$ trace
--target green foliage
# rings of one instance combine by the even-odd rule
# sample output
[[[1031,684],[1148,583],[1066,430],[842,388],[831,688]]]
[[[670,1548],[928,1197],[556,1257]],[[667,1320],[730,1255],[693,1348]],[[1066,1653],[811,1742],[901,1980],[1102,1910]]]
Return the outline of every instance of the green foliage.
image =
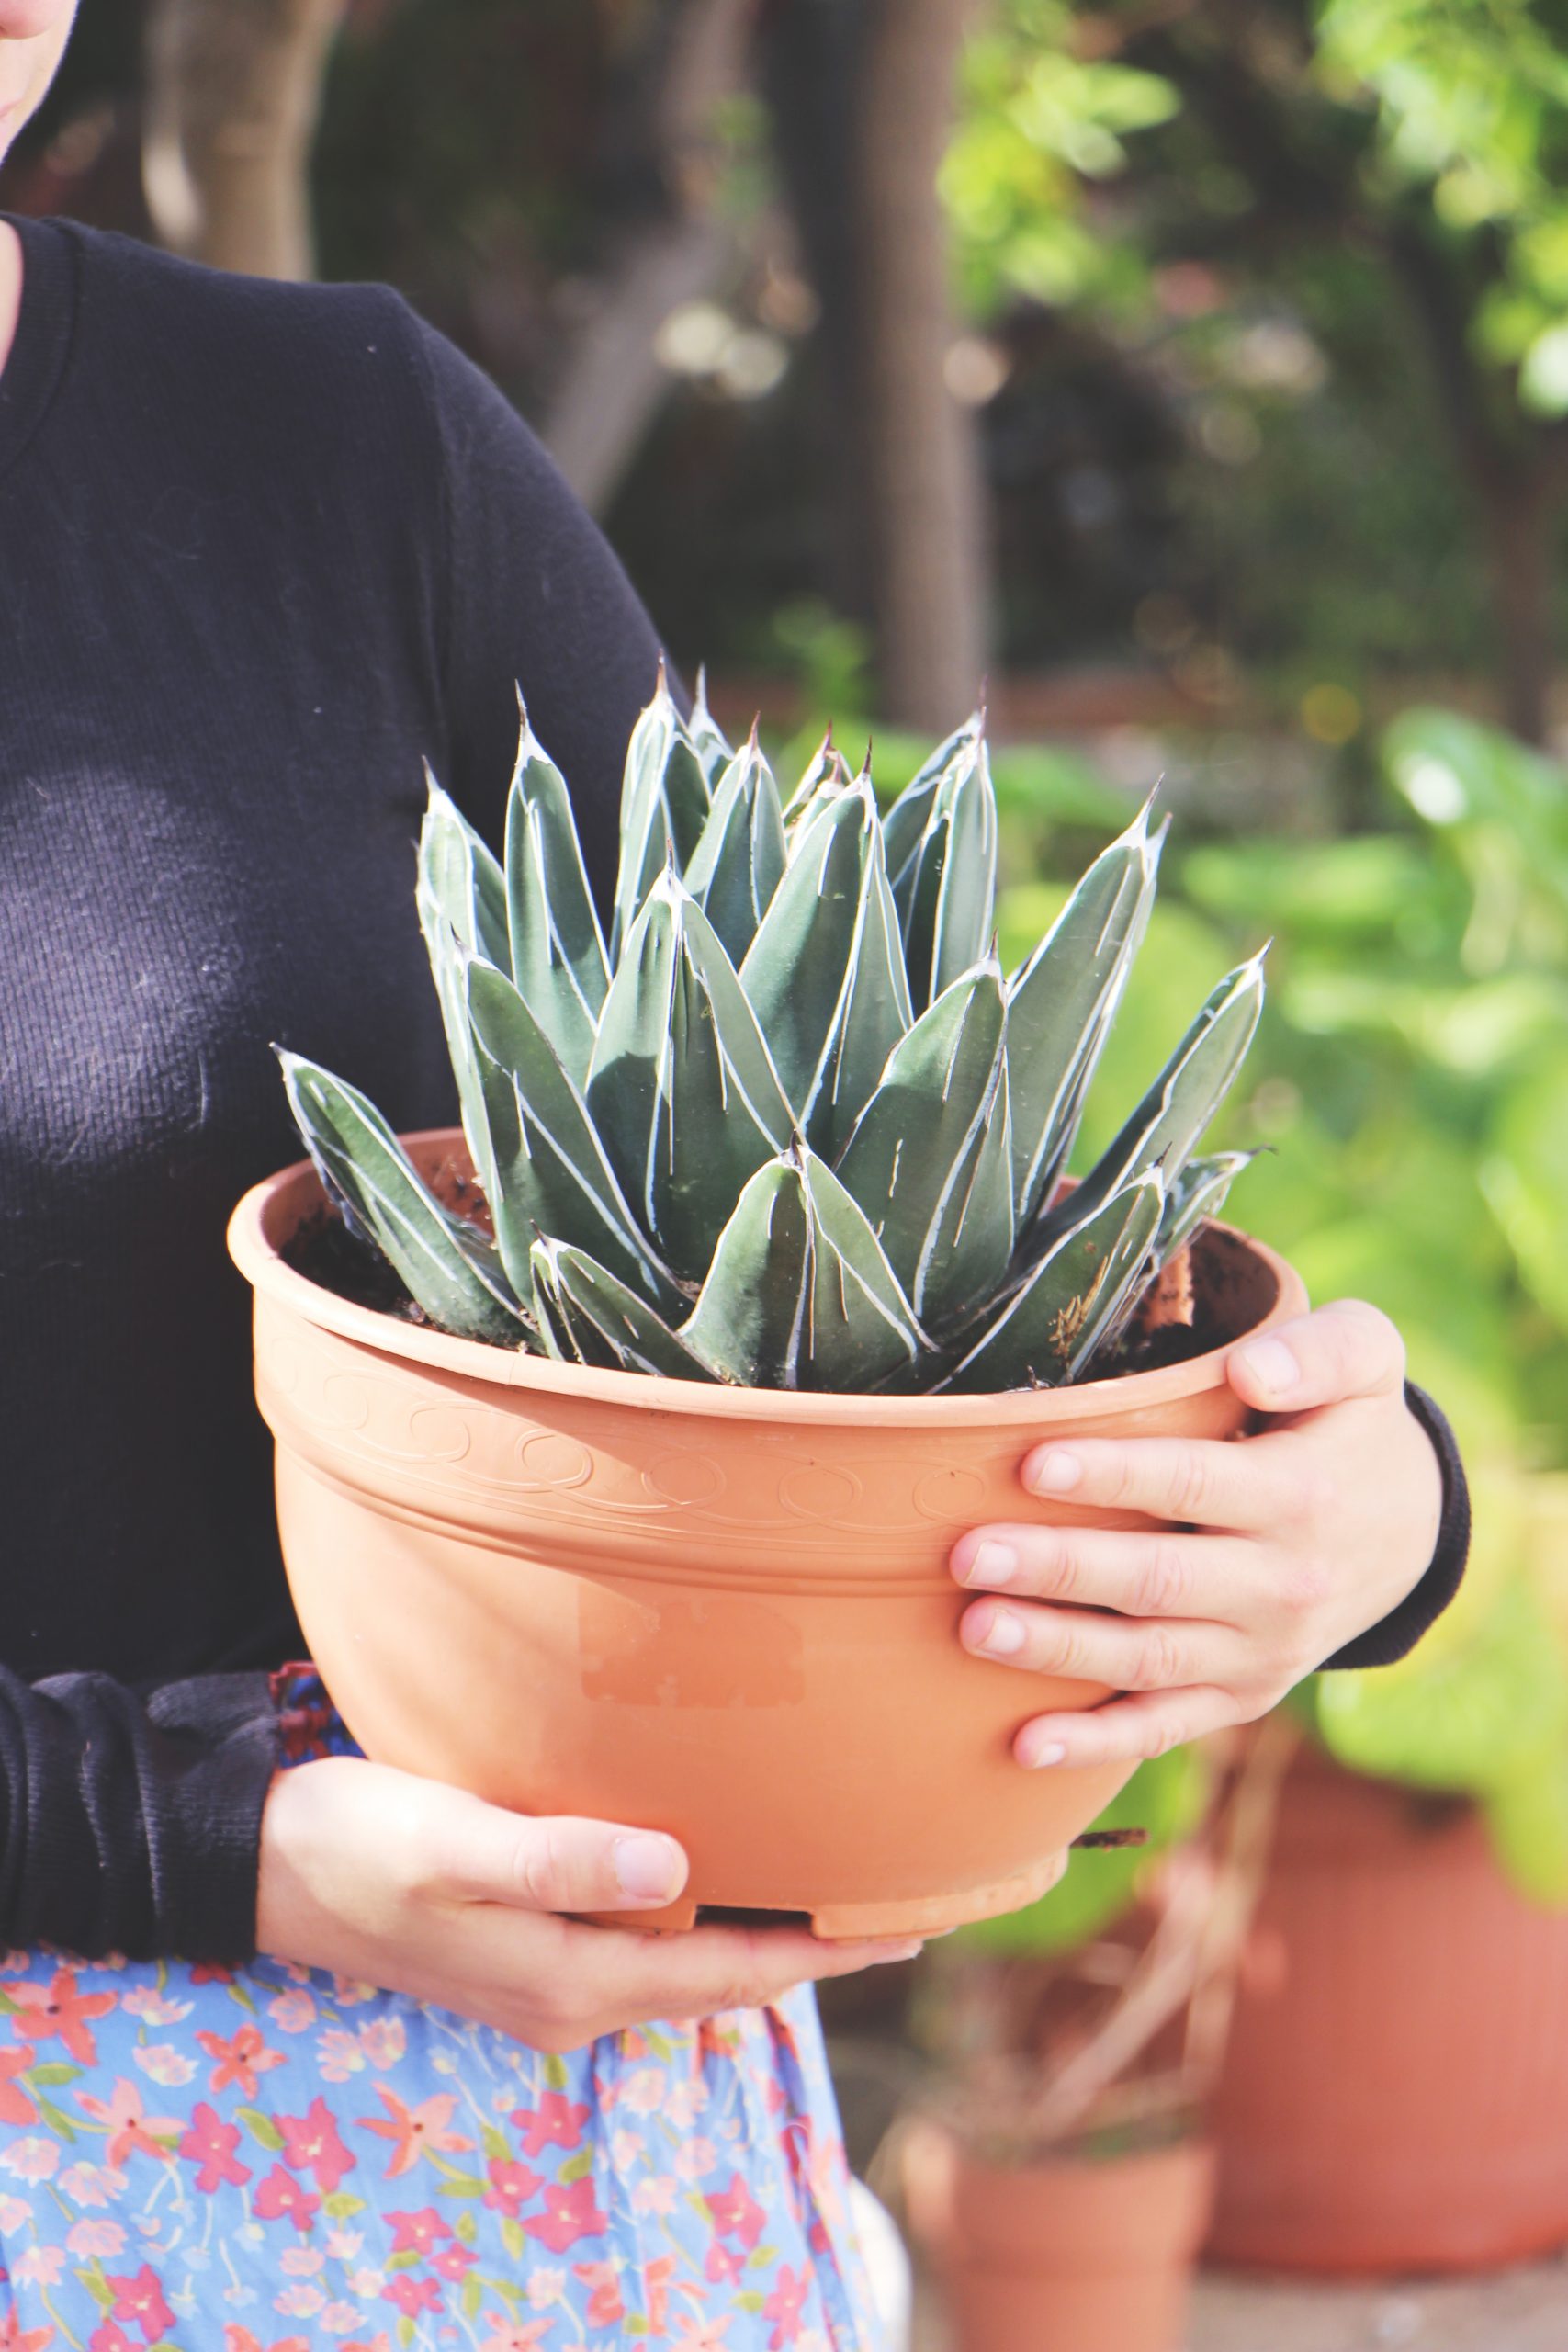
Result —
[[[732,753],[701,700],[683,721],[662,678],[627,747],[614,913],[607,949],[590,898],[565,783],[524,716],[501,866],[434,782],[420,848],[418,900],[474,1165],[482,1181],[495,1240],[440,1207],[370,1105],[326,1072],[286,1057],[290,1102],[311,1150],[362,1237],[390,1259],[420,1310],[444,1327],[581,1363],[671,1377],[796,1389],[992,1391],[1074,1381],[1108,1354],[1148,1283],[1202,1212],[1218,1206],[1240,1158],[1195,1162],[1196,1145],[1235,1076],[1262,1007],[1257,958],[1222,983],[1077,1191],[1053,1199],[1152,907],[1158,851],[1144,813],[1100,858],[1008,983],[993,953],[999,814],[978,715],[936,749],[883,815],[867,769],[852,777],[825,738],[786,803],[755,737]]]
[[[1202,1749],[1186,1747],[1142,1764],[1096,1823],[1097,1830],[1141,1828],[1147,1834],[1144,1846],[1086,1850],[1074,1854],[1065,1875],[1043,1897],[1018,1911],[957,1930],[953,1940],[956,1946],[999,1958],[1046,1957],[1091,1940],[1115,1924],[1134,1900],[1149,1863],[1197,1829],[1208,1801],[1213,1770]]]

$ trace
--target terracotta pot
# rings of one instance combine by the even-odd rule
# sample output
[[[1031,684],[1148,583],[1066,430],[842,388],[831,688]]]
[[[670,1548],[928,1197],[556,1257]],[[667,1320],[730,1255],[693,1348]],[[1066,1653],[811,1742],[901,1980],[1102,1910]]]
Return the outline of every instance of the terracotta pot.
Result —
[[[1285,1788],[1277,1842],[1213,2123],[1222,2165],[1212,2256],[1233,2264],[1346,2275],[1491,2267],[1568,2244],[1568,1917],[1532,1909],[1500,1877],[1477,1814],[1349,1776],[1314,1756],[1293,1768]]]
[[[956,2352],[1179,2352],[1193,2267],[1210,2219],[1214,2158],[1207,2143],[1191,2140],[1100,2160],[1064,2158],[1013,2167],[986,2164],[935,2126],[921,2126],[905,2158],[908,2212],[913,2233],[930,2253],[948,2304]]]
[[[1172,1368],[1056,1393],[904,1399],[761,1392],[569,1367],[448,1336],[366,1309],[307,1280],[278,1254],[323,1198],[305,1162],[247,1193],[230,1227],[232,1255],[254,1285],[257,1400],[276,1437],[279,1533],[302,1626],[344,1719],[370,1755],[526,1812],[585,1814],[671,1830],[692,1856],[689,1894],[656,1923],[680,1928],[702,1903],[809,1913],[825,1936],[930,1931],[1021,1905],[1054,1881],[1060,1849],[1110,1801],[1126,1769],[1025,1772],[1009,1753],[1019,1725],[1043,1707],[1088,1706],[1105,1694],[1092,1685],[1043,1681],[966,1655],[954,1635],[964,1600],[946,1566],[953,1540],[987,1517],[1072,1519],[1070,1509],[1027,1498],[1015,1476],[1023,1452],[1054,1430],[1234,1433],[1245,1417],[1215,1353]],[[1241,1331],[1299,1310],[1304,1295],[1287,1265],[1225,1227],[1205,1237],[1199,1280]],[[459,1136],[444,1132],[405,1139],[430,1181],[448,1191],[468,1168]]]

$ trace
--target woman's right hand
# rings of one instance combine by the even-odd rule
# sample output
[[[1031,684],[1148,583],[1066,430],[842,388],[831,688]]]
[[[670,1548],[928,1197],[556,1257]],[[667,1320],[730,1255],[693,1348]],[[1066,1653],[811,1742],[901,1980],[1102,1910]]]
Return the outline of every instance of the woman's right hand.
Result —
[[[278,1773],[268,1796],[263,1821],[257,1927],[260,1951],[410,1995],[488,2024],[537,2050],[564,2052],[627,2025],[763,2006],[797,1984],[914,1955],[919,1941],[824,1943],[803,1928],[706,1927],[667,1938],[592,1927],[559,1914],[658,1908],[678,1895],[688,1873],[685,1855],[673,1838],[580,1818],[521,1816],[457,1790],[368,1761],[346,1758],[314,1760]]]

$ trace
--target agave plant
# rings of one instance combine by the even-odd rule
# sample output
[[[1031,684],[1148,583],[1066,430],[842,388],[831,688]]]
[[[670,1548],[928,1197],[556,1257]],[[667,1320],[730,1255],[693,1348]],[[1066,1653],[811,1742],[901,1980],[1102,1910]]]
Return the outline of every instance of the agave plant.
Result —
[[[825,742],[786,802],[756,739],[732,751],[699,699],[685,721],[662,680],[630,740],[621,806],[619,865],[607,939],[591,897],[565,781],[524,717],[500,863],[432,778],[419,854],[418,904],[487,1222],[457,1214],[433,1196],[376,1109],[352,1087],[293,1053],[281,1056],[293,1110],[321,1175],[352,1227],[386,1255],[423,1315],[449,1331],[582,1364],[757,1386],[846,1391],[993,1391],[1071,1382],[1111,1351],[1152,1279],[1222,1201],[1242,1157],[1194,1158],[1195,1148],[1247,1052],[1262,1001],[1260,958],[1223,979],[1111,1147],[1075,1187],[1062,1184],[1090,1082],[1151,910],[1162,840],[1145,810],[1091,865],[1051,930],[1018,970],[1004,977],[993,944],[998,820],[980,715],[944,741],[883,817],[871,784]]]

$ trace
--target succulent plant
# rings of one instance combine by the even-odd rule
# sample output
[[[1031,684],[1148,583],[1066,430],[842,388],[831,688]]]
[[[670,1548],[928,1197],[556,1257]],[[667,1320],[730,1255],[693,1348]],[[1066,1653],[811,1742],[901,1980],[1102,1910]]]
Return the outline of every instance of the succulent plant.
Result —
[[[1110,1148],[1074,1187],[1062,1183],[1089,1085],[1149,917],[1163,837],[1147,809],[1091,865],[1048,934],[1010,978],[999,970],[993,938],[998,822],[980,715],[943,741],[887,811],[826,741],[786,803],[755,736],[732,752],[699,700],[683,720],[662,679],[627,749],[618,870],[607,941],[590,892],[565,781],[524,717],[500,863],[433,779],[420,847],[417,899],[486,1221],[442,1205],[366,1098],[300,1056],[281,1055],[292,1108],[320,1171],[351,1227],[389,1259],[422,1313],[449,1331],[581,1363],[680,1378],[798,1389],[987,1392],[1071,1382],[1112,1348],[1156,1274],[1221,1202],[1243,1156],[1193,1156],[1251,1041],[1263,996],[1260,957],[1224,979]]]

